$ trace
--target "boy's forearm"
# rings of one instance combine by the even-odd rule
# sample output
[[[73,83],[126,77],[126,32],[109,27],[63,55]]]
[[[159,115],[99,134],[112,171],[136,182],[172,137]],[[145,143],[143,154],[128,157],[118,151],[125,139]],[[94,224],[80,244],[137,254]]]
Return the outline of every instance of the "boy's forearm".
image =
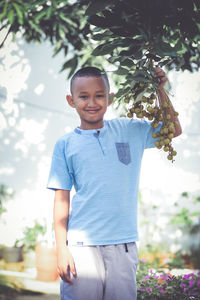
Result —
[[[54,228],[55,232],[56,244],[58,250],[66,247],[67,235],[67,225],[69,213],[69,196],[65,193],[69,191],[56,191],[55,195],[54,204]]]

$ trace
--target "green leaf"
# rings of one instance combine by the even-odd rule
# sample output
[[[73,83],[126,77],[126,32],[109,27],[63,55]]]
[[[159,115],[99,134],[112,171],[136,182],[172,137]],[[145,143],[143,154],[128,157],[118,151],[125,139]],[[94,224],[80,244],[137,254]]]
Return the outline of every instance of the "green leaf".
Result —
[[[155,52],[162,57],[165,56],[177,56],[177,53],[175,47],[171,47],[170,44],[168,44],[162,41],[158,41],[160,42],[158,44],[154,44],[154,48],[153,46]]]
[[[14,11],[12,10],[11,9],[8,13],[8,19],[10,24],[12,25],[14,20]]]
[[[20,6],[13,2],[12,4],[14,7],[16,11],[18,19],[19,24],[21,24],[22,26],[23,22],[23,11],[22,11]]]
[[[77,26],[78,25],[69,18],[65,17],[66,16],[62,13],[59,14],[59,15],[61,19],[67,23],[68,24],[76,28]]]
[[[71,77],[74,73],[76,69],[78,64],[78,60],[77,55],[74,59],[71,69],[70,73],[68,74],[68,78],[72,78]]]
[[[123,66],[126,66],[130,68],[130,67],[135,66],[135,63],[133,62],[134,61],[128,58],[124,58],[126,59],[120,62],[122,63],[119,63]]]
[[[107,38],[114,37],[112,33],[113,32],[111,32],[108,30],[105,31],[97,34],[92,35],[91,39],[92,38],[94,40],[99,40],[101,41],[106,39]]]
[[[0,15],[0,20],[4,19],[4,18],[7,14],[8,3],[6,2],[4,6],[3,11]]]
[[[133,54],[132,55],[133,58],[137,60],[142,59],[143,55],[143,52],[141,51],[139,51]]]
[[[135,81],[142,82],[151,82],[151,80],[149,80],[149,79],[142,76],[135,76],[134,79]]]
[[[98,1],[98,0],[96,1],[92,1],[86,10],[85,14],[89,16],[96,14],[98,12],[103,10],[108,6],[114,3],[113,2],[112,0],[104,0]]]
[[[116,98],[119,98],[123,96],[124,94],[124,96],[130,91],[130,87],[128,86],[125,88],[120,88],[115,95]]]
[[[71,76],[71,73],[73,73],[72,70],[74,70],[74,68],[76,68],[78,61],[77,62],[77,58],[76,56],[72,58],[63,64],[62,69],[59,71],[61,72],[65,70],[70,68],[71,70],[70,74],[69,74],[68,78],[72,77]]]
[[[175,45],[174,49],[173,47],[174,51],[181,51],[183,49],[182,42],[179,40]]]
[[[101,41],[103,37],[102,34],[96,34],[92,36],[93,41],[94,40]]]
[[[56,47],[54,49],[52,57],[54,57],[62,50],[63,46],[62,42],[60,41],[56,43]]]
[[[183,197],[184,197],[188,198],[189,196],[188,192],[184,192],[180,195]]]
[[[123,89],[119,89],[117,93],[115,93],[115,97],[118,98],[122,96],[123,94],[124,96],[124,90]]]
[[[127,69],[122,67],[119,67],[117,71],[115,71],[115,74],[120,75],[126,75],[130,73],[131,72]]]
[[[35,22],[38,23],[39,23],[40,19],[44,17],[46,14],[46,10],[42,9],[36,16],[34,19]]]
[[[192,212],[190,215],[191,217],[200,216],[200,211],[196,211],[198,212]]]
[[[139,77],[137,76],[144,77],[145,79],[146,73],[146,72],[142,70],[136,70],[132,76],[133,77]]]
[[[36,25],[35,24],[33,21],[29,20],[29,23],[32,28],[37,32],[42,35],[42,32],[38,26]]]
[[[63,27],[61,26],[58,27],[58,32],[60,37],[62,40],[66,40],[66,33]]]
[[[92,55],[97,56],[99,56],[109,54],[115,49],[116,49],[116,45],[112,44],[102,44],[98,46],[97,46],[92,53]]]
[[[52,8],[50,5],[47,9],[46,14],[46,18],[45,19],[49,20],[51,16],[52,12]]]
[[[195,199],[197,201],[195,202],[200,202],[200,196]]]
[[[105,18],[98,16],[94,15],[96,16],[92,16],[88,18],[88,22],[91,24],[96,26],[97,28],[96,30],[99,31],[103,29],[101,28],[108,28],[107,24],[107,20]],[[98,29],[99,26],[100,29]]]

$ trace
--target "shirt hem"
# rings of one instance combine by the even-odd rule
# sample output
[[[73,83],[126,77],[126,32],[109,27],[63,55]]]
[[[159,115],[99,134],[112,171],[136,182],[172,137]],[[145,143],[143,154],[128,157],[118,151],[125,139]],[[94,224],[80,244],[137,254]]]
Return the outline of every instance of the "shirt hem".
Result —
[[[138,241],[138,237],[134,237],[130,238],[126,238],[118,240],[101,241],[95,241],[91,242],[85,241],[67,241],[67,244],[70,246],[96,246],[113,245],[127,243],[134,242]]]

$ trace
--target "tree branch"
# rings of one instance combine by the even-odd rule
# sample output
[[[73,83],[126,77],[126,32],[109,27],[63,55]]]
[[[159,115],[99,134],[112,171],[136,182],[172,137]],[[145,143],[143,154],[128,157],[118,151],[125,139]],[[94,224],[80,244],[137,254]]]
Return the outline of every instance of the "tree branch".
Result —
[[[3,47],[6,40],[8,36],[11,31],[11,27],[12,27],[11,25],[3,40],[1,44],[0,45],[0,49]],[[2,29],[3,29],[3,28],[2,27]]]
[[[5,24],[6,25],[2,25],[2,28],[1,26],[0,31],[4,29],[7,25]]]

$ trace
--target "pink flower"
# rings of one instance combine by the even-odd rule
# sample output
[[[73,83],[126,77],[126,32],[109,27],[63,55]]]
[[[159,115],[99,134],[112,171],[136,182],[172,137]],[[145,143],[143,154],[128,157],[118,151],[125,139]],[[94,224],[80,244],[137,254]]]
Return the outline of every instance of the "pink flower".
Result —
[[[151,292],[152,288],[151,290],[151,287],[147,287],[146,290],[147,292]]]
[[[153,272],[151,268],[150,270],[150,274],[154,273]]]
[[[189,283],[189,287],[193,287],[192,286],[195,282],[195,280],[190,280]]]
[[[147,261],[144,257],[143,259],[142,257],[141,262],[146,262]]]
[[[186,284],[182,283],[181,282],[180,287],[186,287]]]
[[[160,292],[164,294],[167,292],[163,289],[161,289]]]
[[[187,290],[187,288],[184,288],[183,292],[185,293]]]
[[[146,274],[145,279],[150,279],[150,277],[151,276],[147,275]]]
[[[165,280],[166,280],[170,277],[167,275],[162,278]]]
[[[191,274],[185,274],[183,277],[183,279],[189,279],[191,277],[197,278],[197,276],[193,273],[189,273]]]
[[[199,292],[195,291],[190,291],[189,294],[192,295],[199,295]]]
[[[161,286],[162,285],[157,285],[156,288],[160,288]]]
[[[197,286],[200,286],[200,281],[198,281],[197,284]]]
[[[160,277],[156,275],[152,276],[157,279]]]

